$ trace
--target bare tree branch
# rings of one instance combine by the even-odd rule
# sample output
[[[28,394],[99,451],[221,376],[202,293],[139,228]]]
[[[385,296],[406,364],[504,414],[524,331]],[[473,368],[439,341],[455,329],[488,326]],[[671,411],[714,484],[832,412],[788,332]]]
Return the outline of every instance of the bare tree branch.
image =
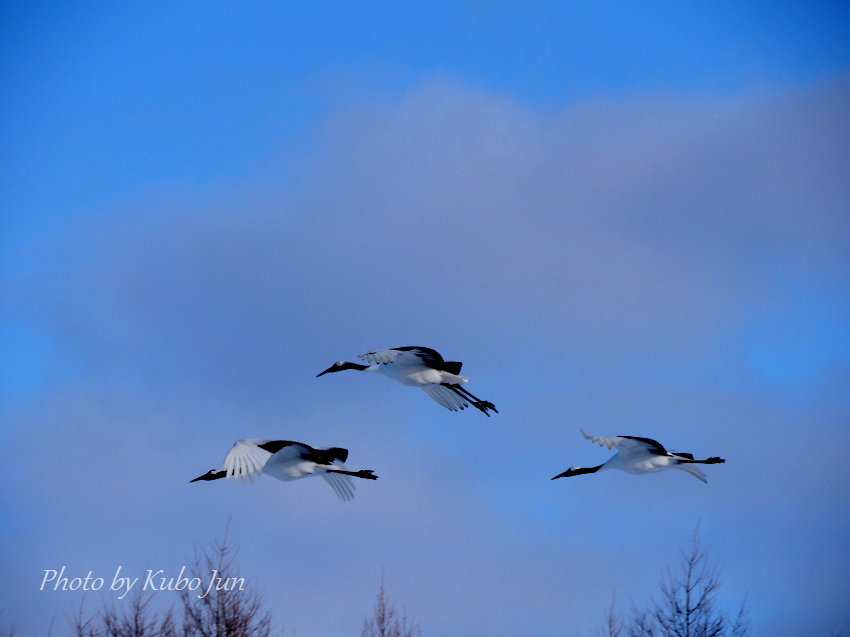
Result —
[[[623,619],[616,610],[616,601],[615,597],[612,597],[611,605],[609,607],[606,613],[606,629],[604,633],[607,637],[622,637],[624,625]]]
[[[208,592],[182,590],[180,596],[183,612],[183,637],[268,637],[271,633],[271,614],[262,610],[262,599],[259,593],[244,589],[245,579],[237,576],[234,564],[235,552],[229,544],[225,533],[225,539],[215,544],[210,551],[196,552],[192,563],[189,568],[191,575],[211,584]]]
[[[154,594],[145,595],[138,590],[129,598],[130,606],[122,611],[117,610],[114,603],[101,609],[98,614],[88,620],[84,619],[82,602],[76,617],[70,621],[74,637],[178,637],[171,609],[161,614],[149,609]]]
[[[689,552],[682,555],[678,573],[673,573],[668,567],[662,577],[660,584],[660,601],[652,600],[648,608],[640,609],[633,607],[630,620],[621,624],[615,623],[618,618],[613,604],[607,615],[608,634],[613,637],[625,634],[631,637],[749,637],[750,625],[746,618],[746,607],[743,601],[735,619],[731,620],[717,607],[716,598],[720,585],[719,570],[708,565],[705,552],[701,549],[697,530],[695,530]]]
[[[192,563],[187,567],[192,577],[204,583],[203,590],[180,590],[180,617],[176,618],[173,609],[160,613],[152,609],[153,593],[147,594],[137,590],[121,611],[117,610],[114,603],[104,607],[92,617],[85,619],[82,602],[76,616],[70,619],[73,637],[268,637],[271,633],[271,614],[263,609],[261,594],[245,589],[245,579],[237,575],[234,550],[229,544],[225,530],[225,539],[214,544],[210,550],[196,551]],[[8,636],[0,632],[0,637],[12,637],[10,632]]]
[[[382,573],[381,581],[372,617],[364,619],[360,637],[420,637],[421,633],[417,624],[409,620],[404,612],[399,616],[394,605],[386,593],[384,586],[384,577]]]

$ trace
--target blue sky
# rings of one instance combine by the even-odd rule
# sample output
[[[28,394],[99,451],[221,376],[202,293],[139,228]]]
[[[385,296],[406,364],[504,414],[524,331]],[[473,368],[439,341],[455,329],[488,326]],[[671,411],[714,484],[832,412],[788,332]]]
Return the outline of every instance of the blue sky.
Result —
[[[429,634],[588,635],[598,628],[613,594],[626,607],[644,602],[698,524],[710,557],[723,567],[723,603],[732,608],[746,594],[756,635],[824,633],[847,624],[850,520],[847,513],[850,338],[848,267],[850,42],[847,10],[838,3],[437,3],[401,8],[395,3],[290,5],[209,3],[3,5],[2,53],[0,323],[3,358],[0,397],[8,477],[2,505],[13,514],[2,530],[4,619],[35,635],[79,606],[80,596],[36,590],[44,568],[178,570],[194,547],[220,536],[229,518],[244,573],[263,591],[280,623],[300,636],[356,633],[384,569],[388,589]],[[283,438],[350,449],[352,465],[374,468],[382,480],[360,486],[354,503],[340,504],[322,483],[187,484],[220,461],[231,443],[241,437]],[[352,373],[313,378],[331,363],[377,347],[426,344],[463,363],[472,390],[498,404],[499,416],[446,412],[420,392]],[[607,456],[579,437],[579,426],[598,434],[648,435],[675,449],[728,458],[703,485],[685,475],[630,476],[613,473],[549,482],[569,464],[598,464]]]

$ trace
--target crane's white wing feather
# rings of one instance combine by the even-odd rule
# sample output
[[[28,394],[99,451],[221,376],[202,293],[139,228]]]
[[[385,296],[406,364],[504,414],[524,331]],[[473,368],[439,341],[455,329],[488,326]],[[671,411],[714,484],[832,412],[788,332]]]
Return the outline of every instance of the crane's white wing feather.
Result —
[[[582,435],[587,439],[604,447],[610,449],[616,446],[623,452],[634,451],[648,451],[653,454],[664,455],[668,453],[663,446],[656,441],[651,439],[626,436],[593,436],[589,434],[583,429],[581,429]]]
[[[390,363],[405,364],[422,363],[414,353],[407,351],[402,351],[391,349],[378,349],[359,355],[360,358],[369,362],[385,364]]]
[[[589,434],[583,429],[581,429],[582,435],[587,439],[593,442],[609,449],[613,448],[615,446],[619,446],[629,442],[636,442],[617,436],[593,436]]]
[[[684,463],[680,464],[674,464],[670,467],[682,470],[692,475],[706,484],[708,482],[707,478],[705,474],[700,468],[693,464],[689,463]]]
[[[355,486],[350,476],[343,474],[328,472],[321,473],[323,479],[326,481],[340,499],[344,501],[349,501],[353,499]]]
[[[226,478],[247,478],[252,481],[256,473],[260,473],[272,454],[256,445],[262,441],[244,439],[236,442],[225,458],[223,466],[227,473]]]
[[[433,400],[452,411],[457,411],[468,407],[468,402],[446,387],[439,385],[431,384],[433,385],[425,385],[421,387]]]

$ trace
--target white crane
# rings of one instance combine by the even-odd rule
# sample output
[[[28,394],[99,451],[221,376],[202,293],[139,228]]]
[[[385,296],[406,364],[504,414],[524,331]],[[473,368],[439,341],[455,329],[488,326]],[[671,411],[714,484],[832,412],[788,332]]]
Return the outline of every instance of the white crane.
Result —
[[[256,473],[264,473],[281,481],[290,481],[317,475],[321,475],[341,500],[352,500],[354,493],[354,485],[351,476],[373,480],[378,478],[371,470],[348,471],[343,464],[348,455],[348,450],[340,448],[317,449],[303,443],[285,440],[243,439],[236,442],[224,458],[224,469],[213,469],[189,482],[208,481],[224,478],[246,478],[252,481]]]
[[[608,469],[617,469],[633,474],[640,474],[656,472],[668,468],[673,468],[685,471],[703,482],[708,482],[705,474],[695,465],[724,463],[726,459],[711,457],[704,460],[695,460],[692,454],[681,452],[669,452],[659,443],[653,439],[631,436],[591,436],[582,429],[582,436],[606,448],[618,447],[618,452],[603,464],[593,467],[571,467],[562,473],[555,476],[552,479],[590,473]]]
[[[405,385],[421,387],[433,400],[452,411],[462,410],[471,404],[489,417],[488,410],[499,413],[492,402],[479,399],[462,386],[469,380],[459,374],[463,363],[454,361],[445,361],[438,352],[430,348],[418,346],[406,346],[370,351],[358,357],[373,364],[367,365],[340,360],[316,376],[350,369],[367,372],[377,372]]]

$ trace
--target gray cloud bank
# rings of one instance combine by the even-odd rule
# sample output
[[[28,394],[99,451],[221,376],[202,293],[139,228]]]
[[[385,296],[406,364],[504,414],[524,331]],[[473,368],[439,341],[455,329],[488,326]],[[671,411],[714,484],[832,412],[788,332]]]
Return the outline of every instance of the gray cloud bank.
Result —
[[[193,545],[219,534],[230,517],[244,570],[263,586],[277,617],[300,635],[355,633],[385,566],[388,587],[429,634],[562,635],[597,628],[611,596],[641,602],[698,522],[713,557],[723,563],[730,603],[748,593],[758,634],[818,632],[846,620],[841,592],[849,586],[847,494],[848,336],[850,85],[846,79],[796,92],[724,99],[657,97],[581,104],[547,113],[452,83],[434,82],[396,98],[343,107],[322,126],[315,154],[285,160],[286,173],[244,183],[164,188],[61,224],[30,247],[48,265],[7,283],[12,311],[50,337],[55,374],[39,396],[9,404],[9,490],[3,498],[19,519],[5,531],[4,561],[23,577],[1,588],[19,626],[43,630],[36,608],[61,613],[80,600],[39,593],[28,582],[52,565],[72,561],[87,569],[125,562],[136,568],[180,563]],[[340,506],[323,484],[189,485],[185,481],[216,465],[234,439],[259,435],[350,447],[353,466],[374,468],[383,479],[361,486],[353,506]],[[428,344],[464,361],[471,388],[500,406],[498,417],[443,412],[419,392],[351,374],[312,378],[330,363],[378,346]],[[606,455],[578,438],[579,425],[600,433],[650,435],[675,448],[731,458],[711,473],[708,488],[683,476],[615,477],[548,483],[566,465],[602,462]],[[813,467],[798,458],[803,438],[831,440]]]

